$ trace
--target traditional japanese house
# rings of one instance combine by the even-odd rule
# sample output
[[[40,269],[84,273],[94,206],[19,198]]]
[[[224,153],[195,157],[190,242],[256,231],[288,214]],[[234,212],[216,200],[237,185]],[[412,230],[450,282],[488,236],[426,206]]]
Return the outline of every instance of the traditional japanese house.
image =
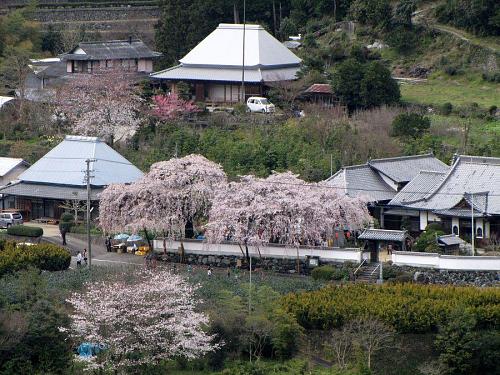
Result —
[[[114,183],[131,183],[142,176],[142,172],[117,152],[110,147],[106,143],[95,137],[66,136],[64,140],[19,176],[17,180],[0,189],[0,194],[12,204],[7,208],[16,209],[22,212],[26,219],[37,219],[42,218],[59,219],[63,210],[60,206],[68,201],[82,202],[87,200],[86,179],[86,160],[90,160],[91,180],[91,199],[93,207],[97,208],[100,192],[107,186]],[[97,215],[97,209],[92,214]]]
[[[239,102],[244,97],[265,95],[268,88],[273,82],[284,82],[294,80],[300,67],[301,60],[292,52],[270,34],[261,25],[245,25],[245,31],[242,24],[220,24],[217,28],[185,56],[181,59],[179,65],[151,74],[151,79],[158,84],[166,87],[173,92],[177,92],[177,85],[181,82],[189,84],[191,89],[192,98],[197,101],[220,103],[226,103]],[[242,80],[245,84],[244,94],[242,88]]]

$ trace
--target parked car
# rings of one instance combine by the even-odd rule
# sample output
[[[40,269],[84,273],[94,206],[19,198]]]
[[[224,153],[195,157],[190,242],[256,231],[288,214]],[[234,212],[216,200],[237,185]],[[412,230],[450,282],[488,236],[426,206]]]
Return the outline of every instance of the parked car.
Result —
[[[269,113],[275,112],[275,105],[270,102],[267,98],[261,97],[250,97],[247,101],[247,107],[250,112],[254,112]]]
[[[23,219],[22,215],[18,212],[2,212],[4,213],[0,213],[0,227],[3,228],[7,228],[14,225],[19,225],[23,224]]]

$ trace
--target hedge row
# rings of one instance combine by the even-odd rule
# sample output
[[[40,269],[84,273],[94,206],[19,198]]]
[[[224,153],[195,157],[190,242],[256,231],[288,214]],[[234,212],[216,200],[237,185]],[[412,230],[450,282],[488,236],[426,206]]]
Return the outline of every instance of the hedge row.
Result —
[[[23,245],[17,245],[9,241],[0,253],[0,276],[30,267],[35,267],[42,270],[53,271],[58,271],[67,269],[70,265],[71,257],[70,253],[65,249],[55,245],[49,244],[38,244],[29,246]]]
[[[301,325],[307,329],[329,329],[340,327],[344,322],[364,316],[378,319],[392,326],[398,331],[404,333],[418,333],[435,332],[438,326],[446,322],[453,310],[462,309],[471,312],[476,318],[479,326],[488,327],[500,327],[500,288],[448,287],[433,285],[401,284],[395,284],[379,286],[375,285],[349,284],[341,286],[330,286],[317,291],[290,294],[282,298],[282,303],[285,309],[293,314]]]
[[[39,227],[35,227],[20,225],[16,225],[7,228],[7,234],[17,236],[35,237],[39,237],[43,235],[43,229]]]

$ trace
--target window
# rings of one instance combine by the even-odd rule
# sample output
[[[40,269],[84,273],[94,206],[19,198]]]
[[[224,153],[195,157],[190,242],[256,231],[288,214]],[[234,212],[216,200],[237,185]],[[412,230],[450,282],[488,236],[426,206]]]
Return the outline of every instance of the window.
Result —
[[[454,225],[452,230],[453,234],[457,235],[459,234],[459,230],[458,226]]]
[[[478,238],[482,238],[483,236],[483,231],[481,227],[478,227],[476,230],[476,237]]]

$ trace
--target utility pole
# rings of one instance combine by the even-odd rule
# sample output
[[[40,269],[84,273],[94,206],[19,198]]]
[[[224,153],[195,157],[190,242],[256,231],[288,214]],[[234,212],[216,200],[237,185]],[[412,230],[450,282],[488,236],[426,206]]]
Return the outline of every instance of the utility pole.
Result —
[[[252,286],[252,258],[250,255],[249,260],[249,308],[249,317],[251,314],[251,306]],[[249,358],[250,364],[252,361],[252,351],[251,340],[249,344],[250,346],[249,354]]]
[[[472,256],[476,255],[475,254],[475,237],[474,218],[474,195],[475,194],[471,193],[471,238],[472,252]]]
[[[244,0],[243,5],[243,27],[242,56],[242,86],[241,84],[242,90],[242,103],[245,104],[245,49],[246,29],[246,0]]]
[[[96,161],[96,159],[86,159],[86,164],[85,179],[87,190],[87,196],[86,219],[86,228],[87,236],[88,258],[88,264],[89,270],[91,270],[92,260],[91,242],[90,229],[90,218],[91,210],[90,206],[91,202],[91,180],[94,176],[90,174],[91,170],[90,167],[90,163]]]

